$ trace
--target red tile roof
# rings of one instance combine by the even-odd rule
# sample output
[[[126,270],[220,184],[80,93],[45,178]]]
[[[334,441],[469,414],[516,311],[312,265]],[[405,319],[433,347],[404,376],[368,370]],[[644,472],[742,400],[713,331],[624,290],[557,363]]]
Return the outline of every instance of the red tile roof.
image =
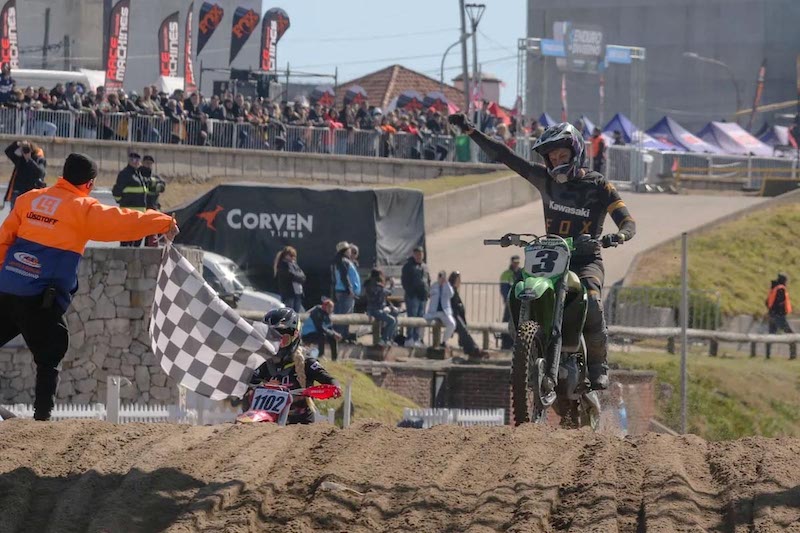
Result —
[[[345,93],[350,86],[359,85],[364,88],[368,95],[369,104],[385,109],[393,99],[406,90],[415,90],[423,95],[433,91],[442,91],[450,102],[461,108],[464,100],[463,92],[449,84],[445,83],[443,87],[438,80],[399,65],[391,65],[391,66],[341,84],[336,91],[337,102],[342,102]]]

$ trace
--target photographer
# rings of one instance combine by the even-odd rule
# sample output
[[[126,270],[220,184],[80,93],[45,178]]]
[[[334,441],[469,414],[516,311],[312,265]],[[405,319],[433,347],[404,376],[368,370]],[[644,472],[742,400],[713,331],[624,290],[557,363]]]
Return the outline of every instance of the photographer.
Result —
[[[6,148],[5,153],[14,165],[14,169],[5,195],[4,200],[10,203],[12,210],[15,204],[17,197],[31,190],[46,187],[45,180],[46,164],[43,151],[36,144],[25,141],[15,141]]]

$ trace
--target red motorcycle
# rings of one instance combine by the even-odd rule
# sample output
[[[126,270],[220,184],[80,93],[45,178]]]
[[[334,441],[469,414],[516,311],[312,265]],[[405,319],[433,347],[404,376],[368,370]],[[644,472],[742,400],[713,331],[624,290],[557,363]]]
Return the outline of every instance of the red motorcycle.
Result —
[[[259,423],[263,422],[276,423],[282,426],[286,425],[291,405],[295,398],[308,398],[322,400],[337,398],[341,396],[341,390],[337,385],[324,384],[316,385],[300,389],[291,390],[287,387],[268,383],[263,383],[248,390],[244,398],[245,404],[249,406],[247,410],[236,418],[237,423]]]

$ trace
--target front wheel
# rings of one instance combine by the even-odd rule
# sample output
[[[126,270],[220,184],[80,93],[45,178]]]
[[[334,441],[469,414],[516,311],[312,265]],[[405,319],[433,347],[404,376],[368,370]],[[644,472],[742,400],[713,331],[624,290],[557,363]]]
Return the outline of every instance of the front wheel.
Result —
[[[546,408],[541,400],[540,393],[546,369],[544,354],[543,332],[536,321],[526,321],[519,325],[513,351],[512,366],[512,403],[515,425],[530,422],[538,423],[544,421]]]

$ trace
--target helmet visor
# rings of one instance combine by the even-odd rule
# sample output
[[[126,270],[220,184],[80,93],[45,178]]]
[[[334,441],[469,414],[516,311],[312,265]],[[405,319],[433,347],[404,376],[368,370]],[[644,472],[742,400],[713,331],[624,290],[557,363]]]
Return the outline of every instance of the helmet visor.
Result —
[[[297,336],[297,330],[286,328],[278,328],[270,327],[268,331],[268,340],[282,348],[289,347]]]

